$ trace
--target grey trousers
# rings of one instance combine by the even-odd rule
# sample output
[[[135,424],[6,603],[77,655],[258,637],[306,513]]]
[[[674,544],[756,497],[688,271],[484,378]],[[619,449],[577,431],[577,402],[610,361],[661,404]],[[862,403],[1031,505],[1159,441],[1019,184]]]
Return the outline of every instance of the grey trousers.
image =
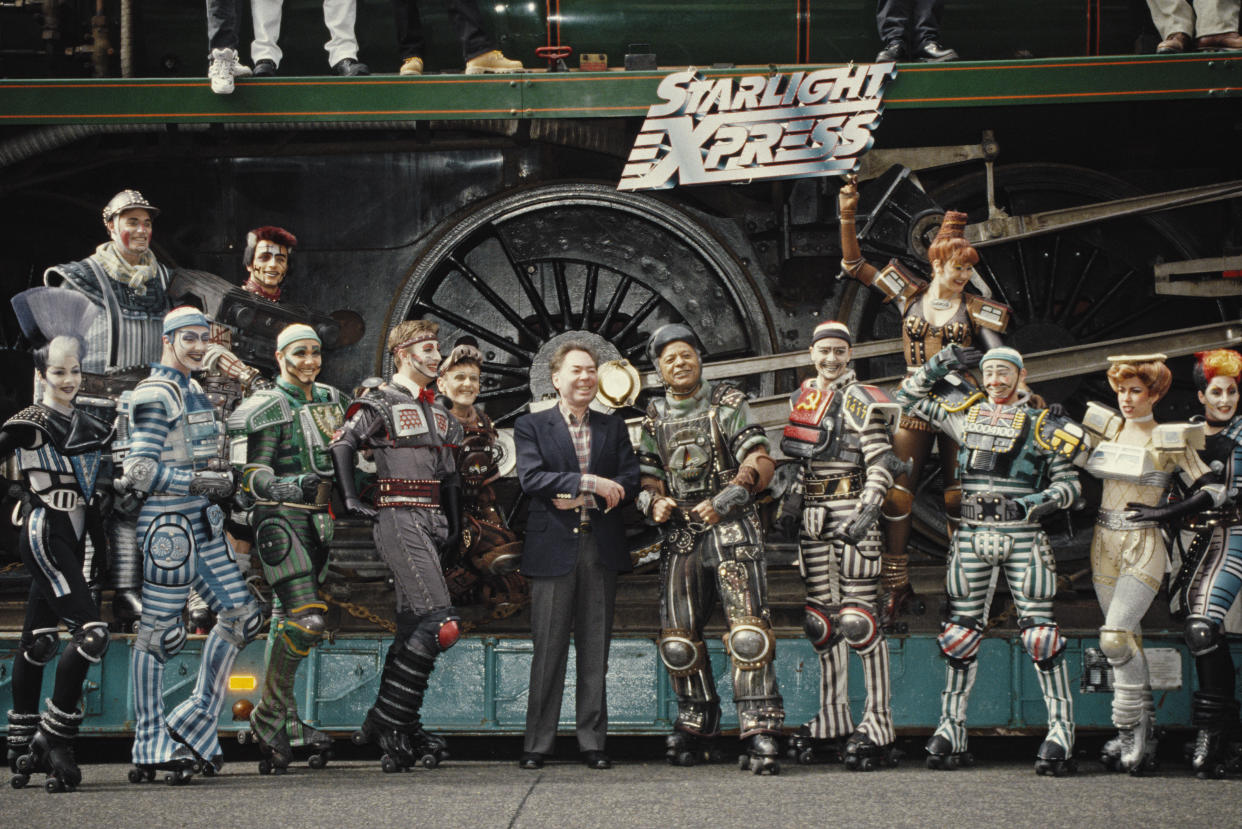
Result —
[[[553,751],[564,688],[571,629],[574,640],[577,674],[576,701],[576,732],[579,751],[603,750],[607,731],[606,673],[616,595],[617,574],[602,565],[593,537],[586,535],[580,538],[576,565],[570,573],[557,577],[531,579],[531,619],[534,654],[531,667],[524,751],[550,755]]]

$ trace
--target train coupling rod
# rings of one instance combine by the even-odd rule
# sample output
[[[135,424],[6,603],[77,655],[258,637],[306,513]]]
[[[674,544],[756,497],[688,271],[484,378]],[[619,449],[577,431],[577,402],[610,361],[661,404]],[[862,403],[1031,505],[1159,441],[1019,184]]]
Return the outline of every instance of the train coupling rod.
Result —
[[[1032,237],[1112,219],[1203,204],[1242,196],[1242,180],[1137,196],[1098,203],[1017,216],[995,215],[984,221],[968,225],[964,231],[967,240],[980,247]]]

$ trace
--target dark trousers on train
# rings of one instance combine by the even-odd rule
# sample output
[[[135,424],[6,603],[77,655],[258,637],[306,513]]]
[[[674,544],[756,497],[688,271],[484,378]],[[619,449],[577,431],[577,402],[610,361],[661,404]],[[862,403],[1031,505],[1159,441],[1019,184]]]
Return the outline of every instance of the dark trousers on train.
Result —
[[[450,17],[457,35],[462,45],[463,59],[467,61],[495,48],[485,29],[483,17],[476,0],[448,0]],[[401,60],[413,57],[425,57],[425,44],[418,4],[423,0],[392,0]]]
[[[905,41],[910,47],[915,48],[928,40],[938,40],[944,0],[877,0],[877,26],[881,41],[886,44],[895,41]]]

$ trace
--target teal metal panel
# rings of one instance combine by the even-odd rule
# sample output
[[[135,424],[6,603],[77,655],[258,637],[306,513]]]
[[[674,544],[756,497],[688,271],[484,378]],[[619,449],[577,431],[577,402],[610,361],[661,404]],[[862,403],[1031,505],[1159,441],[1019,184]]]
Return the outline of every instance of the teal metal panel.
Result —
[[[522,734],[524,727],[532,646],[528,639],[468,636],[439,658],[424,708],[425,723],[434,730],[460,734]],[[379,636],[349,635],[321,644],[303,664],[295,687],[303,719],[331,732],[348,733],[360,724],[375,695],[388,642]],[[614,638],[609,663],[610,732],[620,734],[666,734],[676,714],[675,698],[651,637]],[[980,651],[980,669],[968,711],[971,728],[1004,730],[1042,727],[1047,718],[1032,665],[1016,638],[985,638]],[[936,725],[946,670],[934,636],[922,634],[890,638],[894,717],[899,729],[928,732]],[[133,704],[128,671],[132,636],[118,636],[100,664],[91,667],[85,686],[83,734],[93,735],[132,734]],[[819,659],[806,639],[778,639],[776,664],[790,729],[811,718],[818,707]],[[1145,646],[1176,649],[1181,661],[1182,688],[1156,692],[1157,718],[1161,725],[1188,727],[1191,695],[1195,687],[1194,664],[1177,633],[1146,634]],[[1081,728],[1110,728],[1111,694],[1080,693],[1083,649],[1099,646],[1096,638],[1070,637],[1066,653],[1075,701],[1075,719]],[[257,703],[262,683],[263,641],[258,641],[240,653],[233,675],[254,677],[255,690],[229,690],[221,718],[221,731],[231,734],[242,724],[232,721],[232,703],[244,698]],[[170,661],[166,672],[165,705],[171,707],[190,695],[194,682],[203,638],[193,636],[182,653]],[[711,638],[707,645],[722,701],[724,729],[736,728],[728,661],[719,639]],[[0,712],[11,707],[11,680],[16,634],[0,636]],[[573,733],[575,672],[572,649],[560,722],[563,733]],[[856,718],[861,716],[865,693],[859,660],[849,657],[849,695]],[[1235,662],[1242,669],[1242,642],[1232,643]],[[50,695],[54,671],[46,670],[43,692]]]

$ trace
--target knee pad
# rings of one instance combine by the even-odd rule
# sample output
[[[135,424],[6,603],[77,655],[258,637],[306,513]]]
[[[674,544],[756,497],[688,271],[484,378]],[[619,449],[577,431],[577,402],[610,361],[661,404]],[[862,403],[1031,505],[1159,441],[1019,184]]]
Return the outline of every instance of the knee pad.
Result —
[[[707,662],[707,652],[705,642],[691,638],[691,632],[684,629],[661,629],[657,645],[660,658],[670,676],[679,678],[694,675],[704,668]]]
[[[808,598],[804,608],[804,632],[817,652],[822,652],[830,649],[840,637],[840,633],[835,629],[831,619],[832,615],[827,606],[818,600]]]
[[[726,650],[730,655],[735,666],[741,670],[757,670],[772,662],[775,655],[775,641],[769,623],[759,617],[744,617],[740,620],[731,624],[729,629],[722,638]]]
[[[180,616],[156,620],[151,627],[141,622],[134,640],[134,649],[150,653],[162,664],[181,651],[186,641],[186,631]]]
[[[1099,641],[1101,650],[1114,668],[1123,665],[1130,661],[1139,650],[1140,646],[1137,638],[1132,631],[1121,628],[1114,628],[1102,627],[1100,631]]]
[[[243,647],[257,636],[262,626],[262,613],[256,602],[249,601],[236,607],[221,610],[217,615],[216,628],[224,639],[239,648]]]
[[[398,627],[398,641],[403,642],[405,647],[414,652],[433,658],[439,652],[445,651],[457,642],[461,634],[460,619],[457,615],[454,608],[450,606],[419,615],[409,613],[399,614]]]
[[[73,642],[80,654],[89,662],[98,663],[109,646],[110,639],[107,626],[103,621],[87,622],[73,634]]]
[[[911,490],[899,484],[893,484],[887,494],[883,503],[882,512],[884,519],[891,521],[899,521],[908,518],[911,512],[914,496]]]
[[[1066,644],[1057,624],[1051,619],[1032,617],[1021,617],[1018,621],[1023,647],[1037,666],[1046,670],[1051,667],[1054,660],[1064,651]]]
[[[937,642],[945,656],[960,663],[968,663],[976,659],[982,638],[982,630],[979,621],[966,616],[955,616],[943,624]]]
[[[280,633],[284,636],[287,643],[294,651],[304,656],[322,638],[325,628],[325,620],[323,614],[327,610],[326,605],[314,603],[294,609],[289,617],[283,620],[279,625]]]
[[[32,629],[29,641],[22,646],[22,656],[30,665],[43,666],[51,662],[61,648],[57,627]]]
[[[950,521],[956,521],[960,520],[961,514],[961,507],[963,496],[962,489],[960,484],[954,484],[945,487],[943,495],[946,514]]]
[[[859,651],[864,651],[875,645],[880,635],[879,626],[873,611],[866,606],[847,604],[842,607],[839,616],[838,625],[842,636],[850,647]]]
[[[1191,655],[1197,657],[1205,655],[1214,651],[1222,644],[1224,639],[1220,626],[1215,621],[1208,617],[1199,615],[1192,615],[1187,617],[1184,630],[1184,637]]]

